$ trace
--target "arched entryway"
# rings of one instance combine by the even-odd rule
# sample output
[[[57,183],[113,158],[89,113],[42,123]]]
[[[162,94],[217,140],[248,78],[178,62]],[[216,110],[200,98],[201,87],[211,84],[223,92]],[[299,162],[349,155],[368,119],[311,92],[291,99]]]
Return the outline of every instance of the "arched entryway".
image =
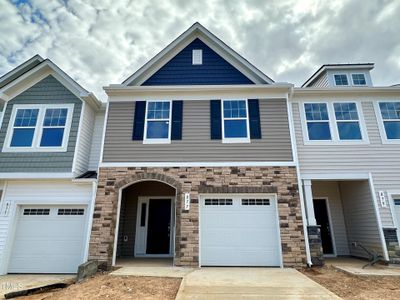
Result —
[[[118,262],[131,263],[140,262],[141,263],[150,261],[150,259],[157,260],[163,263],[169,262],[173,264],[174,251],[175,247],[176,202],[177,188],[168,183],[153,179],[143,179],[127,184],[119,189],[119,210],[117,226],[116,246],[114,250],[114,265],[119,265]]]

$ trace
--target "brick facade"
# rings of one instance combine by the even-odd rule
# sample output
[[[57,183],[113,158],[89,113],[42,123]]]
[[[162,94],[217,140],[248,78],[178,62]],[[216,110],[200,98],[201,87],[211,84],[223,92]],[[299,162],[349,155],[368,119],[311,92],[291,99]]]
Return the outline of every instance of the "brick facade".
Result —
[[[204,193],[277,193],[283,261],[284,266],[299,266],[306,263],[305,244],[297,178],[295,167],[186,167],[164,168],[143,168],[120,167],[116,168],[100,168],[99,177],[90,243],[89,258],[98,260],[108,267],[111,266],[112,260],[117,213],[119,191],[127,186],[143,180],[155,180],[163,182],[172,186],[177,190],[176,216],[175,264],[181,266],[198,266],[199,260],[199,218],[198,195]],[[184,210],[182,198],[184,193],[191,193],[191,204],[189,212]]]

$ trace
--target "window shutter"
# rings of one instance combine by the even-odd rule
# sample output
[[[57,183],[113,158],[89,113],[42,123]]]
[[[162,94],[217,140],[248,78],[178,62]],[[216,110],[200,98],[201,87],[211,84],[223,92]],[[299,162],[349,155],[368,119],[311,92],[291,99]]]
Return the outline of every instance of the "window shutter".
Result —
[[[210,111],[211,131],[211,139],[215,140],[219,140],[222,139],[222,129],[221,108],[221,100],[210,100]]]
[[[183,108],[183,101],[172,101],[172,114],[171,135],[171,140],[182,140],[182,128]]]
[[[145,119],[146,107],[146,101],[137,101],[135,104],[135,111],[134,118],[133,131],[132,140],[143,140],[144,132]]]
[[[260,122],[259,103],[259,100],[257,99],[249,99],[248,102],[249,119],[250,129],[250,138],[253,139],[262,139]]]

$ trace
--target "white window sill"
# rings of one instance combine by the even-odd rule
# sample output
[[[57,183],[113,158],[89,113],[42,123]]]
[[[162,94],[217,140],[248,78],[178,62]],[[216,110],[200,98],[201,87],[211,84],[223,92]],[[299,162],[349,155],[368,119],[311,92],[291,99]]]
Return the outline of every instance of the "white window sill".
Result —
[[[41,148],[23,147],[6,147],[2,149],[2,152],[7,153],[25,153],[29,152],[33,153],[48,152],[67,152],[67,148],[65,147],[45,147]]]
[[[222,140],[222,143],[251,143],[251,140],[248,138],[226,138]]]
[[[143,139],[143,144],[171,144],[171,140],[169,139],[145,139],[144,141]]]
[[[339,146],[344,145],[342,146],[351,145],[365,145],[370,144],[369,141],[363,140],[341,140],[337,141],[331,140],[306,140],[308,141],[304,141],[304,145],[330,145],[328,146],[337,145]]]

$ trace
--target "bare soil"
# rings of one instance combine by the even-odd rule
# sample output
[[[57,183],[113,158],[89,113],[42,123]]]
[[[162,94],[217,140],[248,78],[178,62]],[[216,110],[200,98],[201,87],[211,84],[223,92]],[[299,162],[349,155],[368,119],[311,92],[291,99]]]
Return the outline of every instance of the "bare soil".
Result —
[[[141,277],[129,276],[116,276],[105,274],[98,274],[79,283],[72,284],[66,288],[45,293],[17,298],[27,300],[43,300],[41,299],[51,300],[58,299],[65,300],[112,299],[161,299],[166,300],[175,298],[179,288],[181,280],[180,278]]]
[[[400,299],[400,277],[394,276],[369,277],[365,276],[353,276],[337,270],[330,266],[326,266],[321,268],[301,269],[301,272],[310,278],[328,289],[343,299],[396,299]]]

